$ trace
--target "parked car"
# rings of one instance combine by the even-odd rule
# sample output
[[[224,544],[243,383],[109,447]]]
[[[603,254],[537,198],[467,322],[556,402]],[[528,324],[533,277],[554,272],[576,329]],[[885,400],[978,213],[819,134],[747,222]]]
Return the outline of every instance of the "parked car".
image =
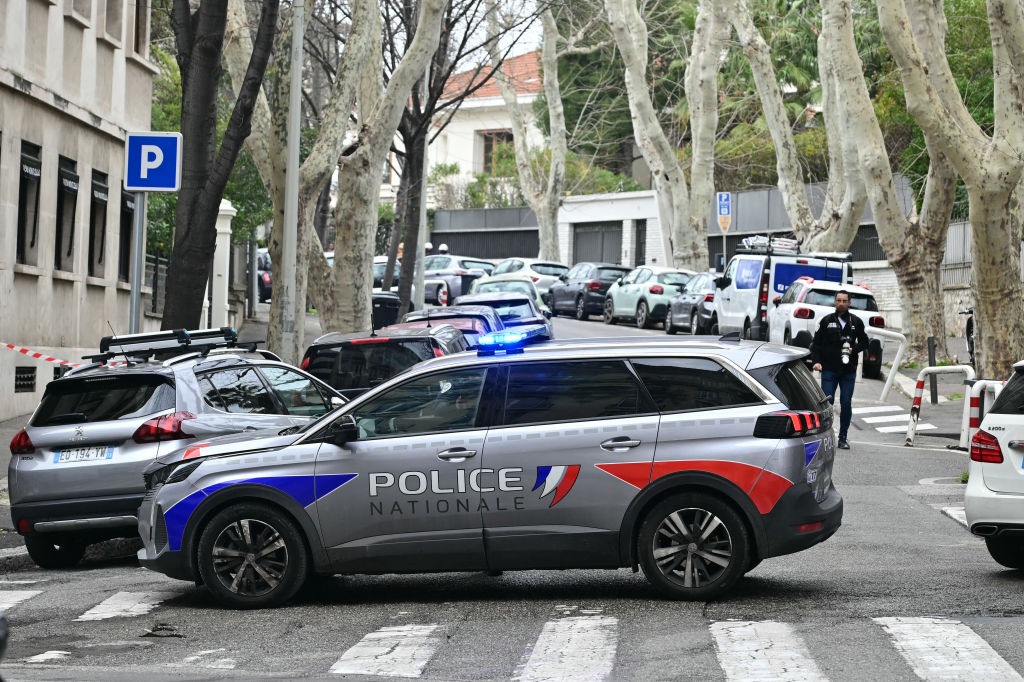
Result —
[[[477,337],[482,334],[504,329],[504,324],[494,308],[482,305],[460,305],[443,308],[431,308],[407,313],[402,319],[402,324],[415,324],[419,326],[431,326],[439,324],[450,324],[463,332],[471,349],[476,346]]]
[[[447,287],[447,293],[449,301],[468,291],[472,280],[490,274],[494,268],[494,264],[484,259],[447,254],[427,255],[424,261],[425,279],[444,281]]]
[[[740,332],[742,338],[766,340],[768,336],[768,320],[769,304],[774,296],[784,294],[790,285],[801,276],[810,276],[816,281],[852,284],[851,254],[847,253],[800,253],[794,240],[762,239],[747,238],[727,266],[723,275],[716,280],[715,315],[713,324],[717,324],[720,333]]]
[[[528,277],[532,280],[543,297],[547,296],[550,286],[558,281],[559,276],[568,272],[569,268],[565,265],[560,263],[538,259],[522,258],[507,258],[498,263],[490,274],[493,276],[509,274],[516,274]]]
[[[270,300],[272,293],[272,264],[269,250],[265,248],[257,249],[257,283],[259,302],[266,302]]]
[[[309,575],[638,567],[665,598],[707,601],[726,595],[762,559],[801,551],[829,539],[841,525],[844,503],[832,480],[834,444],[832,408],[801,359],[808,351],[760,343],[728,343],[643,337],[547,344],[523,349],[505,347],[424,362],[301,431],[243,443],[229,438],[213,441],[188,461],[174,452],[146,470],[150,492],[140,511],[141,565],[177,579],[201,583],[218,602],[230,608],[264,608],[284,603],[297,593]],[[275,453],[271,458],[246,456],[254,448]]]
[[[689,279],[695,275],[693,271],[646,265],[635,269],[609,287],[606,295],[603,313],[603,319],[606,324],[614,324],[619,319],[627,317],[633,320],[638,328],[645,329],[665,320],[670,299],[679,292]]]
[[[538,341],[554,339],[554,331],[549,319],[550,311],[546,314],[537,307],[534,297],[527,294],[511,292],[496,292],[492,293],[470,294],[459,297],[455,302],[456,305],[482,305],[494,308],[506,328],[514,326],[533,325],[543,325],[547,330],[546,337],[531,337]]]
[[[554,315],[563,314],[573,315],[579,320],[586,320],[591,315],[602,315],[606,292],[612,284],[629,273],[628,267],[606,263],[592,262],[582,262],[576,264],[567,272],[559,276],[557,281],[551,284],[548,293],[551,310]]]
[[[702,334],[713,334],[718,332],[711,325],[714,311],[715,275],[711,273],[700,273],[695,275],[686,283],[681,291],[670,299],[664,327],[667,334],[675,334],[683,329],[693,335]]]
[[[321,381],[283,362],[267,351],[254,352],[253,346],[236,346],[234,329],[194,332],[176,331],[103,338],[96,362],[73,370],[49,383],[27,426],[13,437],[8,477],[13,525],[23,536],[30,557],[42,568],[62,568],[77,565],[88,545],[107,539],[137,535],[136,512],[144,494],[142,470],[159,456],[217,435],[300,426],[344,403],[340,394]],[[179,354],[162,362],[152,359],[156,352]],[[118,358],[131,358],[131,364],[111,364]]]
[[[789,287],[784,295],[775,297],[769,310],[769,341],[808,348],[822,318],[833,312],[835,295],[839,290],[846,290],[850,296],[850,313],[860,318],[869,334],[872,328],[885,328],[884,318],[878,314],[877,304],[871,290],[862,286],[829,282],[819,282],[808,276],[802,276]],[[880,378],[884,346],[880,339],[872,338],[862,360],[862,376],[869,378]]]
[[[467,340],[459,330],[448,324],[439,324],[428,328],[395,328],[385,327],[370,335],[363,333],[342,334],[335,332],[318,337],[305,353],[300,367],[334,388],[347,399],[353,398],[378,385],[421,361],[431,358],[460,352],[468,348]]]
[[[532,296],[539,310],[547,316],[551,310],[543,300],[533,281],[526,277],[514,274],[494,276],[474,281],[468,293],[489,293],[505,291],[522,293]]]
[[[965,492],[965,512],[968,527],[973,534],[983,537],[991,557],[1005,567],[1024,570],[1024,475],[1021,470],[1024,457],[1024,360],[1013,365],[1013,373],[984,417],[971,442],[969,477]]]

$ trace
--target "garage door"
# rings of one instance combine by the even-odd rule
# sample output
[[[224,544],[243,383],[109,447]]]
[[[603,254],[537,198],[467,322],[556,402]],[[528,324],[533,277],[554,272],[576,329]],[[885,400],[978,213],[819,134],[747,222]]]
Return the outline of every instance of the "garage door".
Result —
[[[622,231],[622,222],[601,222],[599,223],[578,223],[573,225],[574,237],[573,262],[579,262],[585,261],[619,263],[621,259]]]

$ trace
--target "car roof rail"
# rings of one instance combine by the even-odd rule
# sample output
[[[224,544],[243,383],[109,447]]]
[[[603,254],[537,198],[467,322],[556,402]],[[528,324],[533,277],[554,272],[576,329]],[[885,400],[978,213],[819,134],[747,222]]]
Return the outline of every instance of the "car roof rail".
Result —
[[[735,331],[722,335],[719,339],[719,341],[724,342],[738,342],[742,339],[739,331]]]
[[[130,366],[134,360],[144,361],[159,353],[191,350],[195,351],[208,350],[219,347],[232,347],[237,345],[237,331],[230,327],[222,327],[217,329],[188,330],[180,329],[150,333],[133,334],[120,336],[109,336],[101,338],[99,354],[84,357],[95,362],[104,363],[116,356],[124,356]]]
[[[103,363],[97,362],[93,362],[88,364],[82,365],[75,367],[64,373],[64,375],[60,378],[63,378],[85,371],[99,367],[103,365]]]
[[[211,355],[234,354],[241,352],[260,354],[264,359],[281,362],[281,358],[276,354],[266,349],[259,349],[255,346],[264,341],[253,341],[233,344],[225,347],[214,344],[196,345],[197,351],[177,356],[164,361],[163,366],[168,367],[189,360],[207,357]]]

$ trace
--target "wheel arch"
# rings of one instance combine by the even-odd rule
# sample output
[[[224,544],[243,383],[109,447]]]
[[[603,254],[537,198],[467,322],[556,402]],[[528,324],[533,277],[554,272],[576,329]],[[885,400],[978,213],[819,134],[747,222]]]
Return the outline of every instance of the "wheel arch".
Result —
[[[672,495],[689,492],[708,493],[732,505],[745,523],[752,539],[751,556],[761,557],[760,549],[768,546],[767,538],[760,514],[750,497],[740,488],[726,478],[708,472],[694,471],[683,471],[662,476],[644,488],[631,502],[624,515],[619,535],[620,564],[624,566],[636,566],[638,561],[636,554],[636,538],[647,512],[663,500]]]

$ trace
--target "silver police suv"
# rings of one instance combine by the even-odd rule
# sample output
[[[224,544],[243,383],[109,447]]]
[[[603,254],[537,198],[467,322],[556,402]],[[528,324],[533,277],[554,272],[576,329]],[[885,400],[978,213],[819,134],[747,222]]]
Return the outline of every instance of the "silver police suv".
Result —
[[[88,544],[106,539],[137,536],[136,512],[145,493],[142,471],[158,457],[186,445],[195,447],[211,436],[301,426],[343,404],[339,394],[324,383],[284,363],[267,351],[255,351],[255,344],[237,346],[234,329],[191,331],[185,330],[104,338],[94,363],[76,369],[49,384],[27,427],[12,439],[9,481],[12,520],[24,539],[30,557],[42,568],[71,567],[79,562]],[[178,353],[165,361],[153,360],[154,355]]]
[[[831,481],[834,452],[831,407],[802,360],[807,350],[740,340],[622,338],[550,343],[520,348],[526,329],[480,336],[480,350],[425,361],[296,432],[258,438],[238,434],[161,458],[146,471],[148,492],[139,514],[142,565],[178,579],[202,582],[220,603],[238,609],[278,605],[294,595],[309,574],[398,573],[444,571],[641,567],[652,584],[669,598],[705,600],[721,596],[762,559],[805,549],[829,538],[840,526],[844,502]]]

